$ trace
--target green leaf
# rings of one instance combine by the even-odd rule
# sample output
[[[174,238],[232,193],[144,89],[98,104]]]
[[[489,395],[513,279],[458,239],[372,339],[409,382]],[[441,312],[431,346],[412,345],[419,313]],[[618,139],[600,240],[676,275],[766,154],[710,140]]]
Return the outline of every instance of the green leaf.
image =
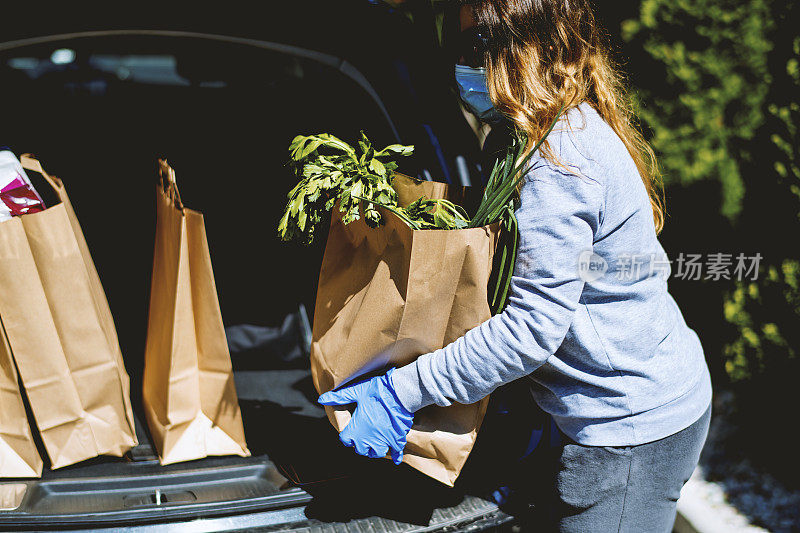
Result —
[[[378,175],[382,177],[386,177],[386,168],[383,163],[377,159],[372,159],[369,164],[369,168]]]
[[[413,154],[414,150],[414,146],[412,145],[407,146],[398,144],[393,144],[386,147],[382,150],[374,155],[377,157],[382,157],[393,153],[404,156],[409,156]]]

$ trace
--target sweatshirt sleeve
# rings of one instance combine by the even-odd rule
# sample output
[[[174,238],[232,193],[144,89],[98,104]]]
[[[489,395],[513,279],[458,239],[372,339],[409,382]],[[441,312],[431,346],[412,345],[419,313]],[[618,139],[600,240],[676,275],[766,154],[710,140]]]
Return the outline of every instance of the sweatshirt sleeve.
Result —
[[[447,346],[421,356],[414,362],[395,370],[392,382],[402,403],[411,413],[431,404],[447,406],[454,402],[467,404],[479,401],[498,387],[531,373],[543,364],[561,345],[572,322],[584,285],[578,274],[578,259],[581,252],[592,249],[594,237],[598,229],[603,200],[603,189],[599,182],[542,161],[526,177],[520,192],[520,206],[516,212],[520,235],[518,253],[510,288],[508,304],[503,312],[492,317]]]

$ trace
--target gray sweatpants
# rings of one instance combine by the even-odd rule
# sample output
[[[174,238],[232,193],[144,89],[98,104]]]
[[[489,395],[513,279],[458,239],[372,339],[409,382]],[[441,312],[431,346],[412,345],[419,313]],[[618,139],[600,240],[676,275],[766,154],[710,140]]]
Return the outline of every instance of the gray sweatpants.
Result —
[[[601,447],[585,446],[569,441],[560,450],[555,476],[556,502],[548,510],[555,523],[555,529],[562,532],[599,533],[613,532],[658,533],[669,533],[673,527],[680,490],[692,474],[707,436],[711,412],[710,407],[701,418],[685,429],[661,440],[637,446],[619,447]]]

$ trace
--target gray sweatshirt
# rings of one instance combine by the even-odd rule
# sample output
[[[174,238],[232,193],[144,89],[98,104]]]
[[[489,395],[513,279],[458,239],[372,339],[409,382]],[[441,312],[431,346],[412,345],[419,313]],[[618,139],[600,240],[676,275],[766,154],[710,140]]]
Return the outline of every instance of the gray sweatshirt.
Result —
[[[567,436],[581,444],[603,446],[637,445],[667,437],[691,425],[706,411],[711,399],[711,383],[701,344],[695,332],[689,328],[666,286],[671,266],[656,236],[649,198],[636,167],[620,138],[590,105],[584,104],[567,112],[548,138],[556,156],[570,171],[541,159],[523,181],[517,213],[521,241],[506,309],[447,346],[425,355],[394,372],[392,380],[402,404],[412,412],[432,404],[475,403],[498,387],[526,375],[533,379],[535,399]]]

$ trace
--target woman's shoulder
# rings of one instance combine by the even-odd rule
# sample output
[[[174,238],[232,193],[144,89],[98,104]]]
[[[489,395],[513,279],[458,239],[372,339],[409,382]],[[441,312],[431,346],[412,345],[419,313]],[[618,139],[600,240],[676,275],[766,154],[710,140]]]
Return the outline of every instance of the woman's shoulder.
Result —
[[[571,109],[562,115],[547,137],[548,155],[541,151],[534,155],[529,178],[533,178],[544,173],[584,179],[602,184],[602,180],[594,168],[594,159],[589,140],[596,128],[592,123],[596,114],[591,107],[584,109],[580,106]]]
[[[569,169],[605,185],[613,178],[630,169],[635,169],[635,165],[625,145],[613,129],[587,101],[565,113],[551,133],[550,144],[557,160]]]
[[[583,161],[595,161],[598,150],[608,144],[616,135],[613,131],[605,122],[597,111],[589,104],[585,102],[563,114],[551,133],[551,141],[557,154],[566,157],[570,157],[578,162]]]

